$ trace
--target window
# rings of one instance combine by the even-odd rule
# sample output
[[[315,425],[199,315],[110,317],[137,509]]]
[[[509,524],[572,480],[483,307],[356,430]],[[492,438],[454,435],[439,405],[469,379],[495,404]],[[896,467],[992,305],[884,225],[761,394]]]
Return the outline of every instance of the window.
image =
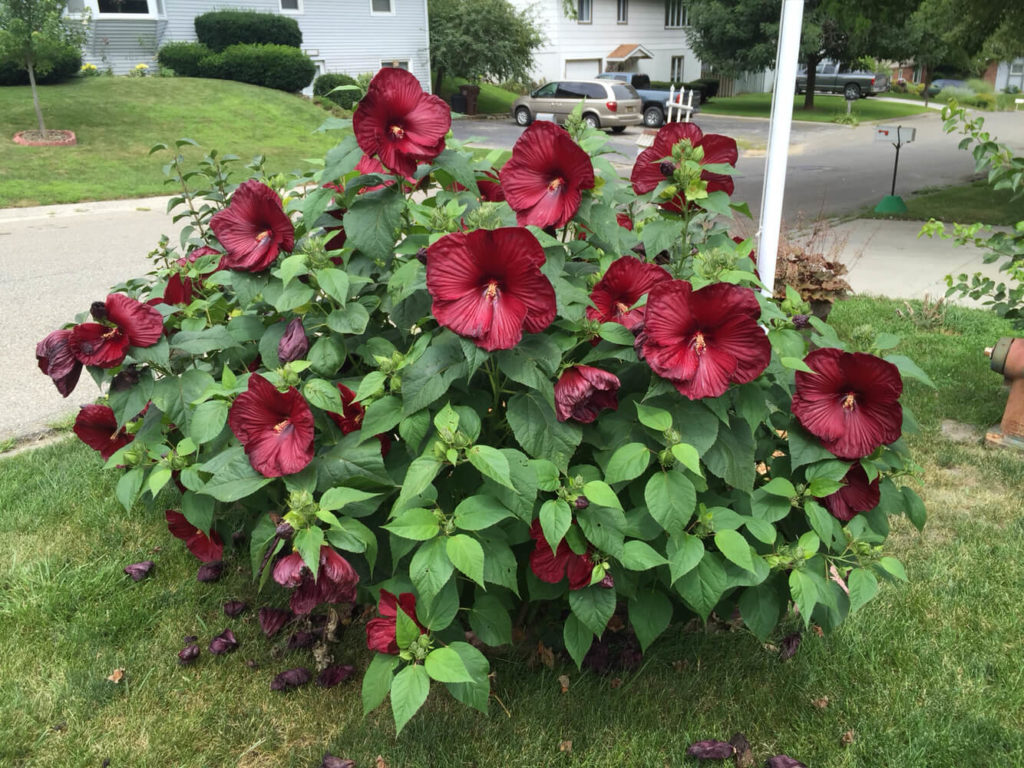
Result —
[[[558,85],[557,81],[546,84],[532,93],[531,95],[535,98],[551,98],[555,96]]]
[[[67,6],[67,12],[72,15],[90,12],[94,14],[103,16],[112,15],[139,16],[158,17],[163,18],[164,14],[163,0],[70,0]]]
[[[394,15],[393,0],[370,0],[370,7],[371,15]]]
[[[98,11],[102,14],[150,14],[147,0],[98,0]]]
[[[583,83],[578,82],[568,81],[568,82],[559,82],[556,94],[556,98],[563,99],[586,99],[586,94]]]
[[[302,0],[280,0],[280,10],[284,13],[301,13],[303,9],[302,6]]]
[[[577,22],[583,24],[588,24],[592,22],[592,0],[577,0]]]
[[[681,28],[688,25],[688,9],[684,0],[665,0],[665,28]]]
[[[617,0],[617,23],[624,24],[628,23],[628,0]]]
[[[613,97],[618,100],[626,100],[639,98],[637,92],[629,84],[616,84],[612,86]]]
[[[388,60],[381,62],[381,68],[398,68],[410,71],[409,60]]]
[[[673,82],[680,83],[684,82],[685,78],[684,76],[685,60],[685,56],[673,56],[671,59],[670,80]]]

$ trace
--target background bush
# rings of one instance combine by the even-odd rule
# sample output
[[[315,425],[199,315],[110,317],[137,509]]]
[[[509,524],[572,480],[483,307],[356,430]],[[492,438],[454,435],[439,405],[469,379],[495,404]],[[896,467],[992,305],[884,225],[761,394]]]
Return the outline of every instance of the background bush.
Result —
[[[223,51],[201,59],[199,63],[199,75],[203,77],[232,80],[290,92],[300,91],[311,82],[316,72],[316,64],[297,48],[284,45],[258,45],[240,44],[230,46]]]
[[[977,78],[967,79],[967,87],[976,93],[981,94],[985,93],[989,94],[994,93],[994,86],[990,83],[982,79]]]
[[[66,47],[55,59],[53,68],[42,75],[36,72],[36,81],[40,84],[52,84],[64,81],[76,75],[82,66],[82,57],[80,48],[72,45]],[[9,60],[0,60],[0,86],[6,86],[29,85],[29,80],[27,71],[20,63]]]
[[[194,23],[197,39],[215,52],[223,51],[230,46],[241,43],[282,45],[298,48],[302,45],[302,34],[297,22],[292,18],[272,13],[263,13],[255,11],[225,10],[206,13],[196,17]]]
[[[161,68],[167,68],[172,70],[178,75],[188,77],[200,77],[200,62],[203,58],[210,57],[213,53],[209,47],[201,43],[195,42],[171,42],[160,48],[157,54],[157,60]]]
[[[974,91],[968,88],[951,86],[943,88],[934,99],[940,102],[947,102],[953,98],[959,103],[966,104],[973,104],[976,95]]]
[[[330,93],[333,89],[343,85],[360,86],[355,78],[343,73],[327,73],[316,78],[313,87],[313,95],[328,99],[344,109],[351,109],[361,96],[362,91],[353,91],[349,90]]]

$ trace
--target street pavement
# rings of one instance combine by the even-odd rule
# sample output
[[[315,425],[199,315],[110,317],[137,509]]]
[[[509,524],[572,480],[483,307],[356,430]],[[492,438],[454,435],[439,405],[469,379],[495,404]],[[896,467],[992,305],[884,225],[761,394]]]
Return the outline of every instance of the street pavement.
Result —
[[[35,367],[34,347],[46,334],[87,311],[92,301],[103,299],[112,285],[150,271],[147,255],[163,233],[176,240],[178,228],[165,212],[167,198],[144,199],[0,210],[0,306],[4,307],[5,333],[0,336],[0,441],[37,434],[77,411],[79,405],[89,402],[100,392],[86,373],[70,397],[62,400],[50,380]],[[905,298],[937,297],[945,293],[944,274],[983,271],[995,276],[994,267],[984,265],[977,249],[954,247],[950,241],[919,239],[920,223],[856,219],[835,225],[831,234],[851,272],[848,279],[856,293]],[[801,124],[795,129],[785,198],[787,219],[791,224],[799,215],[861,210],[888,192],[888,181],[877,185],[870,172],[869,152],[882,156],[886,147],[867,140],[865,125],[854,129],[822,124]],[[908,180],[903,192],[934,184],[956,183],[969,177],[972,170],[968,154],[949,147],[941,131],[931,131],[930,115],[920,118],[919,143],[901,151],[900,178]],[[763,158],[748,150],[741,157],[735,198],[759,207]],[[522,129],[496,121],[481,121],[471,124],[457,123],[456,136],[490,134],[483,143],[509,148]],[[739,134],[749,146],[756,146],[757,135],[766,131],[765,121],[725,118],[721,128],[711,120],[702,121],[705,131]],[[1003,140],[1024,142],[1024,114],[998,113],[992,116],[992,132]],[[634,152],[629,134],[612,138],[622,142],[623,153]],[[830,152],[836,155],[835,166],[824,159]]]

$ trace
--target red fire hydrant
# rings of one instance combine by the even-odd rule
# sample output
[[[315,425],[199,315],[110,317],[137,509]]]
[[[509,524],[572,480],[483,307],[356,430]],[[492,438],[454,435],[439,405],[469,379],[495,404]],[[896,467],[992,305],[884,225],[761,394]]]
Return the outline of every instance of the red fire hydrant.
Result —
[[[986,434],[986,441],[996,445],[1024,449],[1024,338],[1003,337],[999,339],[995,346],[985,350],[990,358],[990,369],[1003,375],[1010,388],[1007,404],[1000,424],[989,429]]]

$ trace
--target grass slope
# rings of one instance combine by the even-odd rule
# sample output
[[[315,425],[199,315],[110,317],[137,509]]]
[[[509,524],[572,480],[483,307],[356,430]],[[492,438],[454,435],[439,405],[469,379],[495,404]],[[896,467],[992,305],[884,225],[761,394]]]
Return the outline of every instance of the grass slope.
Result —
[[[770,117],[771,93],[753,93],[729,97],[716,97],[705,105],[701,105],[702,113],[737,116]],[[887,120],[927,112],[926,108],[911,102],[895,103],[866,98],[855,101],[851,113],[861,121]],[[846,101],[842,96],[816,94],[814,110],[803,109],[804,95],[794,96],[793,119],[798,121],[831,122],[835,117],[846,114]]]
[[[870,209],[861,216],[865,218],[890,218],[910,220],[928,220],[932,218],[949,223],[953,222],[965,224],[978,222],[989,225],[1011,226],[1024,219],[1024,197],[1014,197],[1008,189],[994,190],[982,180],[967,184],[923,191],[905,200],[908,209],[906,213],[897,215],[876,213]]]
[[[266,155],[268,172],[287,172],[301,168],[305,158],[319,158],[338,141],[334,135],[312,133],[329,114],[299,96],[229,81],[183,78],[117,78],[95,77],[39,88],[47,128],[75,130],[79,144],[74,147],[23,147],[8,140],[15,132],[36,127],[29,87],[0,87],[0,207],[21,206],[169,194],[161,169],[168,155],[147,156],[151,146],[188,136],[206,148],[237,155],[246,163],[258,154]]]
[[[511,105],[520,95],[503,89],[495,85],[487,83],[481,83],[477,106],[478,114],[510,114]],[[470,81],[463,78],[444,77],[442,81],[440,96],[448,101],[453,93],[457,92],[460,85],[466,84]]]
[[[621,683],[564,665],[529,670],[516,650],[494,651],[495,691],[509,714],[495,700],[487,717],[469,711],[438,690],[397,741],[387,709],[362,718],[357,680],[326,692],[312,686],[281,695],[268,689],[275,673],[311,662],[305,652],[286,652],[284,640],[264,641],[252,612],[234,620],[223,616],[221,602],[236,597],[257,604],[281,600],[279,590],[259,599],[235,559],[219,584],[198,584],[193,577],[197,563],[166,531],[160,508],[124,513],[112,498],[115,475],[102,473],[95,453],[73,441],[0,460],[0,533],[7,548],[0,572],[0,765],[22,768],[99,765],[103,759],[134,768],[224,766],[305,768],[318,764],[325,749],[370,767],[379,753],[391,768],[430,766],[477,768],[520,766],[689,766],[684,750],[694,740],[746,733],[761,766],[766,756],[785,752],[816,768],[952,768],[1024,765],[1023,692],[1020,663],[1024,622],[1018,598],[1024,572],[1023,458],[1018,454],[950,443],[937,437],[938,419],[952,417],[982,427],[998,419],[1006,397],[979,350],[1010,329],[987,312],[956,308],[930,324],[897,316],[902,302],[856,298],[837,304],[832,320],[845,336],[864,326],[905,335],[898,352],[912,355],[940,386],[937,393],[910,381],[903,398],[922,422],[923,432],[909,439],[924,470],[923,494],[931,516],[923,535],[895,519],[892,546],[908,567],[910,584],[884,584],[878,598],[831,637],[807,634],[796,657],[783,664],[746,632],[674,629],[653,646],[638,673],[621,673]],[[364,669],[368,660],[361,621],[356,620],[334,652],[337,661]],[[235,654],[216,658],[206,652],[206,642],[230,626],[242,644]],[[188,634],[199,634],[204,653],[194,667],[178,667],[176,654]],[[158,562],[153,576],[137,585],[120,572],[124,564],[149,558]],[[126,679],[117,685],[106,679],[116,667],[126,669]],[[560,673],[570,677],[569,691],[561,693]]]

